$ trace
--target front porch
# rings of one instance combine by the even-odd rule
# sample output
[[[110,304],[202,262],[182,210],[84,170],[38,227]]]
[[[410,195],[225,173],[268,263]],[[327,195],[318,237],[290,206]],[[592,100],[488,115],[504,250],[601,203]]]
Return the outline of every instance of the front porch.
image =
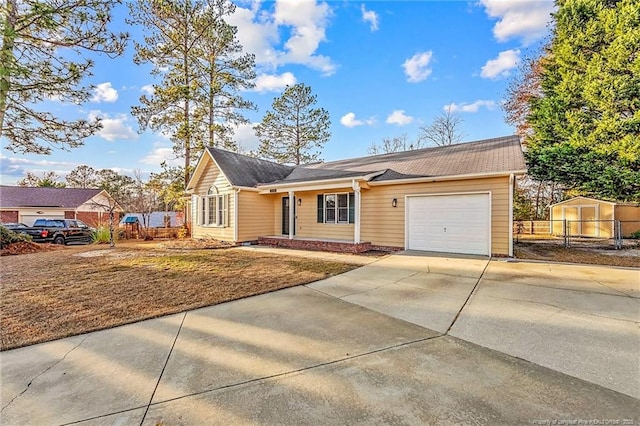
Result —
[[[291,238],[285,235],[283,236],[271,236],[259,237],[258,243],[261,245],[266,245],[274,247],[333,252],[359,254],[371,250],[372,246],[370,242],[364,242],[356,243],[352,241],[343,240],[321,239],[297,237]]]

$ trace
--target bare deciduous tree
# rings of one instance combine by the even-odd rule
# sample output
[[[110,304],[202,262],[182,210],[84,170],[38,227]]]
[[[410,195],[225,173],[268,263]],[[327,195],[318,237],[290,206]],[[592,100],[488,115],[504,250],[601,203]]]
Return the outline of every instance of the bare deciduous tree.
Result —
[[[369,154],[374,155],[398,152],[419,149],[423,147],[422,141],[418,139],[415,143],[410,143],[409,144],[407,134],[391,138],[387,137],[383,137],[381,144],[379,145],[374,142],[367,150]]]
[[[461,128],[463,122],[462,118],[453,112],[450,104],[440,115],[436,116],[431,124],[420,127],[420,132],[418,140],[439,146],[444,146],[456,144],[461,142],[465,135]]]

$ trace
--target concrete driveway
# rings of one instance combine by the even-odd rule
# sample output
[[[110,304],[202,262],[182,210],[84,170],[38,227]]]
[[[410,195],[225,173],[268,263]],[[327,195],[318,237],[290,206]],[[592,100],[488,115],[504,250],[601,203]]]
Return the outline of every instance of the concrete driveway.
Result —
[[[608,268],[519,263],[407,253],[393,256],[327,280],[225,304],[1,353],[1,424],[251,424],[452,424],[539,423],[554,420],[602,419],[640,422],[640,390],[639,276],[637,271]]]

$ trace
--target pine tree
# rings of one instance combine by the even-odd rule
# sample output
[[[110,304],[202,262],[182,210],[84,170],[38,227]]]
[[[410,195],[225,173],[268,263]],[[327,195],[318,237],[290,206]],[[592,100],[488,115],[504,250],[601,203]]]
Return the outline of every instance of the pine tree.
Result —
[[[272,102],[272,111],[268,111],[260,124],[255,127],[256,134],[260,140],[259,155],[281,163],[302,164],[319,161],[320,152],[316,149],[321,149],[331,136],[329,129],[331,124],[328,112],[322,108],[313,108],[317,101],[317,97],[312,95],[311,88],[301,83],[291,86],[287,86],[283,94]]]
[[[126,33],[111,33],[107,27],[111,18],[111,9],[121,1],[89,0],[78,2],[64,2],[52,0],[5,0],[0,13],[0,136],[9,140],[5,147],[12,152],[50,154],[53,148],[69,149],[82,146],[83,140],[101,129],[100,121],[76,120],[63,120],[47,110],[38,109],[39,104],[52,99],[81,105],[90,97],[92,86],[81,86],[82,79],[91,73],[94,61],[81,57],[85,52],[97,52],[115,56],[123,52],[128,37]]]
[[[169,134],[174,144],[174,152],[184,159],[184,172],[185,186],[189,179],[192,160],[198,156],[205,145],[218,145],[218,140],[230,147],[230,124],[246,122],[237,110],[254,108],[252,103],[244,101],[238,94],[240,89],[252,87],[254,61],[252,55],[241,55],[242,48],[236,39],[236,29],[225,22],[224,17],[232,13],[235,7],[227,0],[155,0],[150,3],[145,0],[130,4],[131,23],[140,24],[145,28],[144,43],[135,43],[136,50],[135,63],[149,63],[153,65],[152,75],[160,77],[160,84],[155,84],[153,95],[140,97],[141,105],[131,108],[142,130],[147,128]]]

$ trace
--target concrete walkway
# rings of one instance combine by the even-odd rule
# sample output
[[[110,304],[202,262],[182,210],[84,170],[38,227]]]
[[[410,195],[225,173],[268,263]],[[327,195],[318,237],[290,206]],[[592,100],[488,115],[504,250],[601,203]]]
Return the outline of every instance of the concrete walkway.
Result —
[[[640,421],[637,379],[640,354],[638,327],[638,271],[528,264],[408,253],[391,256],[328,280],[202,309],[0,353],[2,424],[143,424],[148,425],[235,424],[517,424],[551,420],[607,419]],[[564,350],[543,354],[564,338]],[[522,349],[520,359],[504,354]],[[542,365],[551,360],[559,365],[552,369]],[[581,368],[570,360],[582,356]],[[599,315],[597,321],[587,316],[586,311]],[[595,378],[581,377],[595,369]],[[523,344],[529,334],[535,344]],[[608,381],[602,377],[610,375],[619,379]],[[571,367],[568,375],[558,372]]]

